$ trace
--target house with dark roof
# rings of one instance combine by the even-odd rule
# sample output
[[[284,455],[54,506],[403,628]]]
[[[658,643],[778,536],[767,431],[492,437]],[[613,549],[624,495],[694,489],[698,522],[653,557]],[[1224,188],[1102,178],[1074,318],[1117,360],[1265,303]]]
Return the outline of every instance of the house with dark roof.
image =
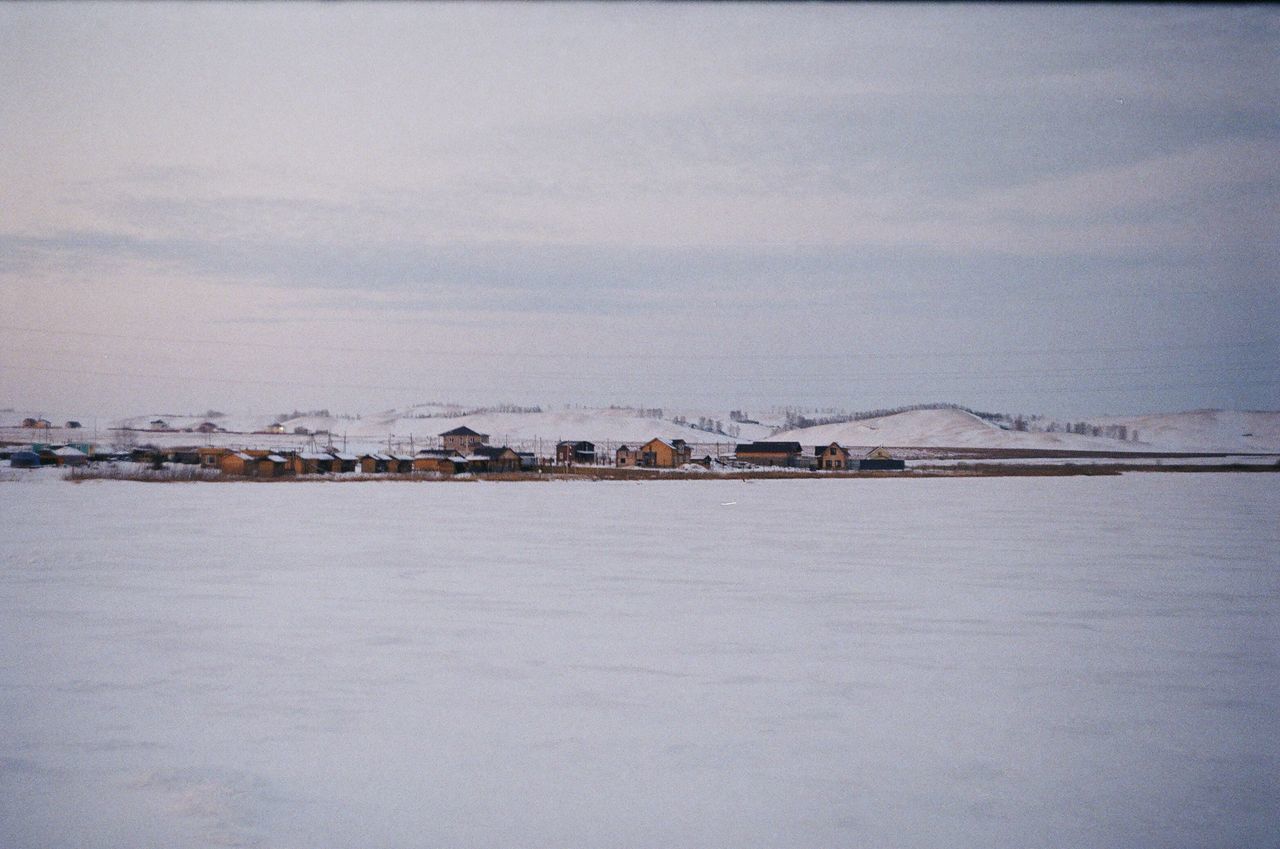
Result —
[[[615,465],[620,468],[627,467],[635,467],[639,465],[643,456],[643,452],[638,448],[632,448],[626,445],[622,445],[615,451]]]
[[[495,446],[479,445],[474,448],[468,458],[468,468],[472,470],[472,465],[476,465],[475,471],[484,471],[498,473],[521,471],[521,461],[519,455],[511,448],[504,446]],[[481,458],[482,462],[477,463],[473,458]]]
[[[475,447],[486,444],[490,435],[480,433],[466,426],[461,426],[440,434],[444,449],[456,451],[465,454],[471,452]]]
[[[802,461],[802,448],[798,442],[766,442],[739,443],[736,448],[736,456],[739,461],[761,466],[799,467],[808,465]]]
[[[561,465],[580,464],[594,464],[596,460],[595,444],[587,441],[560,441],[556,447],[556,462]]]

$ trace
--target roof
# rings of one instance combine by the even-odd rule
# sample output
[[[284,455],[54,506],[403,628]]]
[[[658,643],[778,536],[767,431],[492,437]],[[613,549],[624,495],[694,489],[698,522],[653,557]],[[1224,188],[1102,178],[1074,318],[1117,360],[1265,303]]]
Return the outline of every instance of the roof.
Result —
[[[284,458],[276,454],[269,454],[265,459],[274,463],[281,463],[286,462]]]
[[[488,459],[493,459],[498,457],[507,452],[516,453],[507,446],[494,446],[480,445],[473,448],[473,453]]]
[[[69,446],[57,449],[52,452],[54,455],[64,457],[83,457],[87,456],[85,453],[73,447]]]
[[[440,436],[478,436],[487,437],[487,434],[482,434],[465,426],[461,426],[440,434]]]
[[[301,459],[308,460],[329,460],[333,459],[331,455],[327,453],[303,451],[298,455]]]
[[[737,444],[736,453],[801,453],[802,449],[799,442],[754,442],[753,443]]]
[[[360,458],[353,454],[342,452],[334,452],[333,457],[342,461],[356,461]]]
[[[562,441],[557,443],[557,447],[567,446],[571,446],[576,449],[587,448],[594,450],[594,443],[587,441]]]

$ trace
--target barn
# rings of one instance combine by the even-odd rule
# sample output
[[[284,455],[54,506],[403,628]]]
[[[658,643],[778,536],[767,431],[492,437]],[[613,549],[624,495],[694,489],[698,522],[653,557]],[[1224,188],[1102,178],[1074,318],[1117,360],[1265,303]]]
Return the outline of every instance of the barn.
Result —
[[[802,465],[802,449],[799,442],[755,442],[737,445],[735,454],[739,461],[761,466],[798,467]]]

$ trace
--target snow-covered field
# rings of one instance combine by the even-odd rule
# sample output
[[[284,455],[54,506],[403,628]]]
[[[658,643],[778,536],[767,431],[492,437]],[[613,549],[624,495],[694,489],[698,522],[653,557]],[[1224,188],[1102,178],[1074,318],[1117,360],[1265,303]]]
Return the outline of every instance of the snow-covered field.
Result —
[[[138,484],[0,483],[0,847],[182,847],[1135,847],[1273,846],[1280,831],[1280,570],[1280,475],[1147,474],[1120,477],[575,483]]]

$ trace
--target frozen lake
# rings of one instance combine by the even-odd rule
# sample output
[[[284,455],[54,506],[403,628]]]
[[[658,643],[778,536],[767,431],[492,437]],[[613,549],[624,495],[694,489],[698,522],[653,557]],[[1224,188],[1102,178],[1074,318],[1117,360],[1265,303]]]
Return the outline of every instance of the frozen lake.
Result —
[[[1120,477],[572,483],[0,484],[0,845],[9,849],[328,847],[1274,847],[1280,830],[1280,474],[1133,474]]]

